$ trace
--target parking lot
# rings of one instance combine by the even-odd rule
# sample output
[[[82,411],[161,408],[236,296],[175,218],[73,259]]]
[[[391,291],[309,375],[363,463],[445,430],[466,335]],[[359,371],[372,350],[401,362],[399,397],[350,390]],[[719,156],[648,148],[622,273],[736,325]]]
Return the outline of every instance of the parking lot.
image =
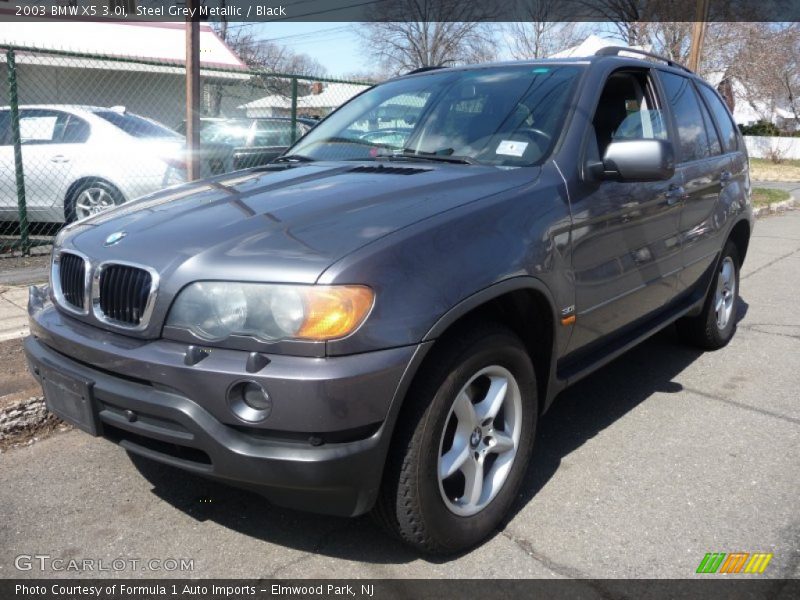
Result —
[[[514,577],[691,577],[707,552],[771,552],[775,555],[762,577],[800,577],[800,312],[800,212],[759,220],[742,275],[739,331],[728,348],[707,355],[682,346],[670,328],[563,394],[541,422],[534,458],[511,520],[485,544],[458,558],[433,561],[418,557],[383,535],[367,517],[353,520],[328,518],[272,507],[258,497],[140,459],[133,460],[111,443],[72,431],[0,455],[0,577],[84,576],[303,577]],[[19,554],[43,554],[62,559],[193,559],[192,573],[132,570],[89,572],[18,571],[13,564]]]

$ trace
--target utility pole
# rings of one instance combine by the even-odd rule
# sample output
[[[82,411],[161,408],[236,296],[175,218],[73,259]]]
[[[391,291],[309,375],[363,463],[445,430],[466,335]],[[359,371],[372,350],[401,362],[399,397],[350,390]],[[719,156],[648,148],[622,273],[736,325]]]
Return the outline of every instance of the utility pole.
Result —
[[[199,135],[200,123],[200,43],[199,20],[196,15],[194,18],[189,17],[185,23],[186,33],[186,119],[187,177],[189,181],[200,178],[200,166],[199,155],[200,139]],[[187,8],[199,10],[199,0],[187,0]],[[195,15],[200,13],[195,11]]]
[[[691,70],[696,72],[699,70],[702,51],[708,18],[709,0],[697,0],[696,9],[695,20],[693,24],[691,44],[688,62],[688,66]]]

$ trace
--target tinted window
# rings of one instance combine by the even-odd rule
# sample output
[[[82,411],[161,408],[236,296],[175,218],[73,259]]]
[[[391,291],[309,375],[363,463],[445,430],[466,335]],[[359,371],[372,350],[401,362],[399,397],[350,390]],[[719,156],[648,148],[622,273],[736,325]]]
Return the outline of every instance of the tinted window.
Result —
[[[124,113],[108,110],[110,111],[97,111],[93,113],[97,116],[109,122],[133,137],[140,138],[174,138],[181,137],[175,131],[171,130],[164,126],[139,116],[128,113]]]
[[[661,76],[667,96],[667,100],[671,106],[679,138],[679,154],[683,162],[700,159],[710,156],[709,138],[705,126],[698,99],[690,80],[681,76],[666,72],[661,72]]]
[[[0,145],[11,145],[10,119],[10,111],[0,111]]]
[[[251,130],[252,124],[251,120],[241,119],[231,120],[210,122],[205,126],[201,126],[200,137],[201,142],[208,143],[223,143],[238,147],[246,146]]]
[[[90,126],[82,119],[73,115],[69,115],[63,131],[62,142],[65,143],[83,143],[87,141],[90,133]]]
[[[707,133],[709,141],[709,150],[712,155],[718,155],[722,153],[722,149],[718,134],[714,125],[710,114],[707,108],[703,102],[699,100],[699,104],[705,129]]]
[[[267,146],[289,146],[291,143],[291,121],[257,121],[252,145],[256,147]],[[302,135],[302,126],[297,122],[297,136]]]
[[[727,109],[717,94],[711,89],[704,85],[699,85],[700,92],[713,113],[721,133],[723,146],[726,152],[737,150],[737,138],[736,129],[734,124]]]

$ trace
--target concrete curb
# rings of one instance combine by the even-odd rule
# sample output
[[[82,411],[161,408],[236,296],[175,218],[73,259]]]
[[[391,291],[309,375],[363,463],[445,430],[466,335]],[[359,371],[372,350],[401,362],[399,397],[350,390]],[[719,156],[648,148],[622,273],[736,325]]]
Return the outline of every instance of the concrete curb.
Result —
[[[771,203],[767,206],[754,207],[753,213],[756,218],[761,218],[775,214],[782,213],[788,210],[792,210],[797,206],[797,201],[794,197],[787,200],[779,202]]]
[[[34,396],[14,403],[0,409],[0,453],[2,448],[9,445],[31,443],[35,434],[45,429],[50,430],[54,429],[60,425],[67,428],[58,418],[47,410],[43,396]]]

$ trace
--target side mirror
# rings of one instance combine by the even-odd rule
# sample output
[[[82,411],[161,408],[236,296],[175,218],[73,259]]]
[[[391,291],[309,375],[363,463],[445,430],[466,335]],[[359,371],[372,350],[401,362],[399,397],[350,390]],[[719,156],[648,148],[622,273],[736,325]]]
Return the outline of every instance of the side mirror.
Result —
[[[613,179],[623,181],[639,182],[665,180],[673,176],[675,167],[674,152],[672,144],[666,140],[646,139],[637,140],[622,140],[612,141],[607,148],[602,163],[596,163],[589,166],[591,173],[600,179]]]

